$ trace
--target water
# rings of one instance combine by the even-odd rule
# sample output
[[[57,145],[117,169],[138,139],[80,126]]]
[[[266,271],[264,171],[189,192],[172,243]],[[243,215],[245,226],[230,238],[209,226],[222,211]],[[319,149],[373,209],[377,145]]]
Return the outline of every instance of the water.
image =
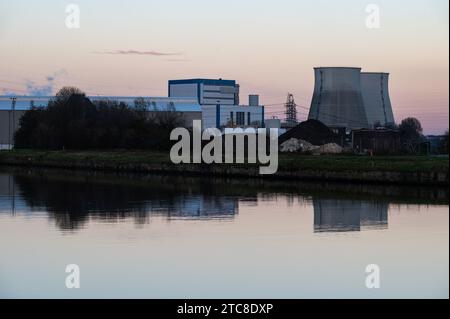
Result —
[[[0,168],[0,297],[7,298],[278,298],[449,298],[449,222],[448,189],[349,185],[345,184],[270,182],[239,180],[127,175],[49,170]],[[80,289],[67,289],[65,268],[69,263],[80,266]],[[366,288],[366,267],[371,263],[380,267],[380,289]]]

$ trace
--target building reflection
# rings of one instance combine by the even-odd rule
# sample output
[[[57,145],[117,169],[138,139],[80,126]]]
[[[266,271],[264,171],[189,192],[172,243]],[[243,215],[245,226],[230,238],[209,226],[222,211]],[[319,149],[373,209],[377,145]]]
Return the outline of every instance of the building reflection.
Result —
[[[411,203],[417,205],[432,203],[448,204],[448,188],[357,185],[332,183],[271,181],[241,179],[213,178],[204,178],[181,176],[163,176],[143,174],[87,172],[43,169],[9,168],[0,172],[0,213],[13,214],[46,214],[61,230],[75,230],[84,227],[89,221],[120,222],[125,219],[133,221],[137,226],[149,223],[153,217],[164,218],[169,221],[180,220],[233,220],[239,212],[239,206],[258,206],[265,201],[274,202],[287,200],[291,206],[298,202],[305,206],[310,206],[312,200],[314,211],[314,232],[351,232],[372,229],[384,229],[388,227],[388,207],[391,202]]]
[[[45,211],[61,230],[72,230],[81,228],[90,220],[98,220],[108,222],[116,222],[130,218],[134,220],[136,224],[147,224],[152,217],[163,217],[169,220],[185,219],[190,220],[233,219],[238,212],[238,198],[233,196],[225,197],[216,195],[213,188],[209,185],[191,185],[187,183],[174,183],[174,180],[167,180],[163,177],[153,177],[142,183],[131,180],[127,183],[119,183],[114,180],[98,178],[87,178],[83,176],[72,178],[65,176],[36,176],[0,174],[0,212],[14,213],[17,207],[22,207],[21,213],[28,214]]]
[[[336,199],[313,199],[314,215],[314,232],[348,232],[372,229],[386,229],[388,226],[388,202],[375,202],[358,200]]]

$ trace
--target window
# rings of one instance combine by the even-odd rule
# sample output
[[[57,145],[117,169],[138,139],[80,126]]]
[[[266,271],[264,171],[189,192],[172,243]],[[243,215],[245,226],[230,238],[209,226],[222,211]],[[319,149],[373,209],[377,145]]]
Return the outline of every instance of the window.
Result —
[[[236,112],[236,124],[239,125],[245,125],[245,112]]]
[[[247,113],[247,125],[251,125],[251,115],[250,114],[252,113],[248,112]]]

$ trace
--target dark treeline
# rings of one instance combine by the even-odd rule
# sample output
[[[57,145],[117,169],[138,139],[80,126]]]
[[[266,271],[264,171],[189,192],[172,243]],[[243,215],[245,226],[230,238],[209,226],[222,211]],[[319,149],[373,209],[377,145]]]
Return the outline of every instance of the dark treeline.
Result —
[[[169,108],[164,112],[149,113],[143,99],[136,101],[134,107],[115,101],[106,100],[93,103],[80,91],[74,88],[62,88],[46,108],[34,108],[26,112],[21,119],[19,128],[14,137],[15,148],[42,149],[60,150],[65,149],[85,150],[90,149],[147,149],[158,150],[169,149],[171,145],[170,134],[173,128],[180,126],[181,118],[179,114]]]

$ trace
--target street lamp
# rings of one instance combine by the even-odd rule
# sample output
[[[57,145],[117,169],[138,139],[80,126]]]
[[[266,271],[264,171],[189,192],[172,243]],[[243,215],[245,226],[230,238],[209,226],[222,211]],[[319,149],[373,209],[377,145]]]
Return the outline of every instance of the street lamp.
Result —
[[[13,141],[15,130],[15,108],[17,97],[11,97],[11,103],[12,121],[12,126],[13,124],[12,133],[11,135],[11,119],[9,119],[9,146],[11,150],[12,148]]]

